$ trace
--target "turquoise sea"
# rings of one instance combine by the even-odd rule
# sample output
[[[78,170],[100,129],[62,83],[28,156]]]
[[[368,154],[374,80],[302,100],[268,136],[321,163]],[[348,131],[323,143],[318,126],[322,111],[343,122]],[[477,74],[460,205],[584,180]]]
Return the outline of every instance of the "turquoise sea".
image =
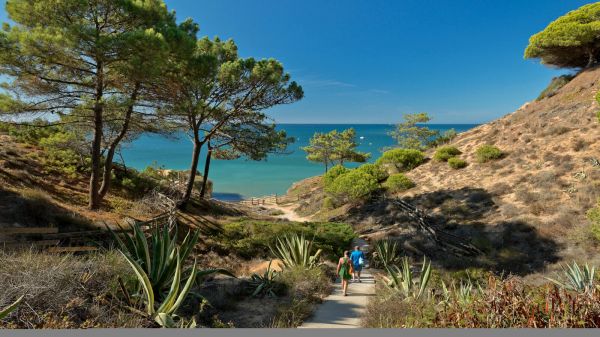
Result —
[[[355,128],[358,139],[360,143],[359,150],[371,153],[371,161],[377,160],[383,148],[395,145],[394,141],[387,133],[395,128],[392,124],[280,124],[279,128],[284,130],[297,141],[288,148],[289,154],[272,155],[265,161],[257,162],[241,159],[229,161],[221,160],[212,160],[209,178],[214,184],[214,197],[223,200],[233,200],[255,196],[261,196],[273,194],[284,194],[289,187],[295,182],[311,176],[319,175],[324,172],[324,165],[310,162],[305,159],[306,154],[300,148],[307,145],[310,138],[315,132],[328,132],[335,129],[340,131],[351,127]],[[183,135],[177,139],[169,139],[156,135],[144,135],[123,149],[123,156],[126,166],[142,170],[150,164],[157,164],[169,169],[184,170],[189,168],[192,146],[187,136]],[[429,128],[443,131],[453,128],[458,132],[466,131],[476,126],[475,124],[428,124]],[[201,172],[203,167],[201,162],[199,169]]]

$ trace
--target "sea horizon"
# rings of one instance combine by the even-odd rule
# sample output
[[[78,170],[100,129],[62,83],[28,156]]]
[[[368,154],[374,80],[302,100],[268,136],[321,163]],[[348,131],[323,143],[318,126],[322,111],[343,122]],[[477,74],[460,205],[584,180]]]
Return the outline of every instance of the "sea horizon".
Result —
[[[288,136],[295,137],[295,142],[290,145],[286,154],[272,154],[264,161],[250,161],[245,159],[227,160],[213,159],[208,177],[213,183],[213,198],[221,200],[235,201],[247,198],[276,194],[282,195],[296,182],[314,176],[323,174],[325,170],[324,165],[308,161],[302,147],[306,146],[315,132],[328,132],[335,129],[340,131],[351,127],[355,128],[358,143],[358,150],[371,153],[369,162],[373,162],[380,156],[382,149],[394,146],[396,141],[387,133],[395,128],[395,124],[327,123],[279,123],[276,128],[287,131]],[[125,165],[140,171],[151,165],[174,170],[188,170],[190,165],[192,144],[182,132],[179,136],[169,137],[153,134],[145,134],[123,148],[122,154]],[[481,124],[445,124],[425,124],[430,128],[442,132],[453,128],[458,132],[463,132]],[[198,170],[202,172],[205,154],[203,150]],[[360,164],[348,163],[347,167],[355,167]]]

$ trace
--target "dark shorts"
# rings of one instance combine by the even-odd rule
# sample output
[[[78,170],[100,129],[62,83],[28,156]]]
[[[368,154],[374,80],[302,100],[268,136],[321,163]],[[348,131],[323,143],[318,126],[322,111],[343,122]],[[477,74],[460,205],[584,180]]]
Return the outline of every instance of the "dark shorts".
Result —
[[[353,265],[353,267],[354,271],[359,272],[361,271],[363,266],[359,265]]]

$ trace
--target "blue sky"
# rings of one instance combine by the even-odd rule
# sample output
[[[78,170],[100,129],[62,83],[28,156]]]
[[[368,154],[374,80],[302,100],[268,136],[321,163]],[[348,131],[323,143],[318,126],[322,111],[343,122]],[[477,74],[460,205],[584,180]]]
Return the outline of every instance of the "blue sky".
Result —
[[[400,120],[403,113],[429,112],[435,123],[477,123],[490,121],[514,110],[537,95],[559,71],[547,68],[531,60],[524,60],[522,55],[529,36],[541,30],[554,19],[589,2],[576,0],[446,0],[442,1],[424,0],[302,0],[166,0],[168,7],[176,11],[180,20],[192,16],[201,26],[201,35],[234,38],[243,57],[277,58],[304,88],[306,97],[300,102],[287,106],[273,108],[270,112],[276,121],[283,123],[393,123]]]

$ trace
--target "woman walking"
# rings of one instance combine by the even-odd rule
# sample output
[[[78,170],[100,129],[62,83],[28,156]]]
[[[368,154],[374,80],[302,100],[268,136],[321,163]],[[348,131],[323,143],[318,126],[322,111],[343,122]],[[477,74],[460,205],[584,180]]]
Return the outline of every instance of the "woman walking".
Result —
[[[351,261],[349,257],[349,251],[345,251],[343,257],[339,259],[337,269],[337,273],[340,277],[342,283],[343,295],[347,296],[348,281],[351,279],[353,271],[352,269],[352,265]]]

